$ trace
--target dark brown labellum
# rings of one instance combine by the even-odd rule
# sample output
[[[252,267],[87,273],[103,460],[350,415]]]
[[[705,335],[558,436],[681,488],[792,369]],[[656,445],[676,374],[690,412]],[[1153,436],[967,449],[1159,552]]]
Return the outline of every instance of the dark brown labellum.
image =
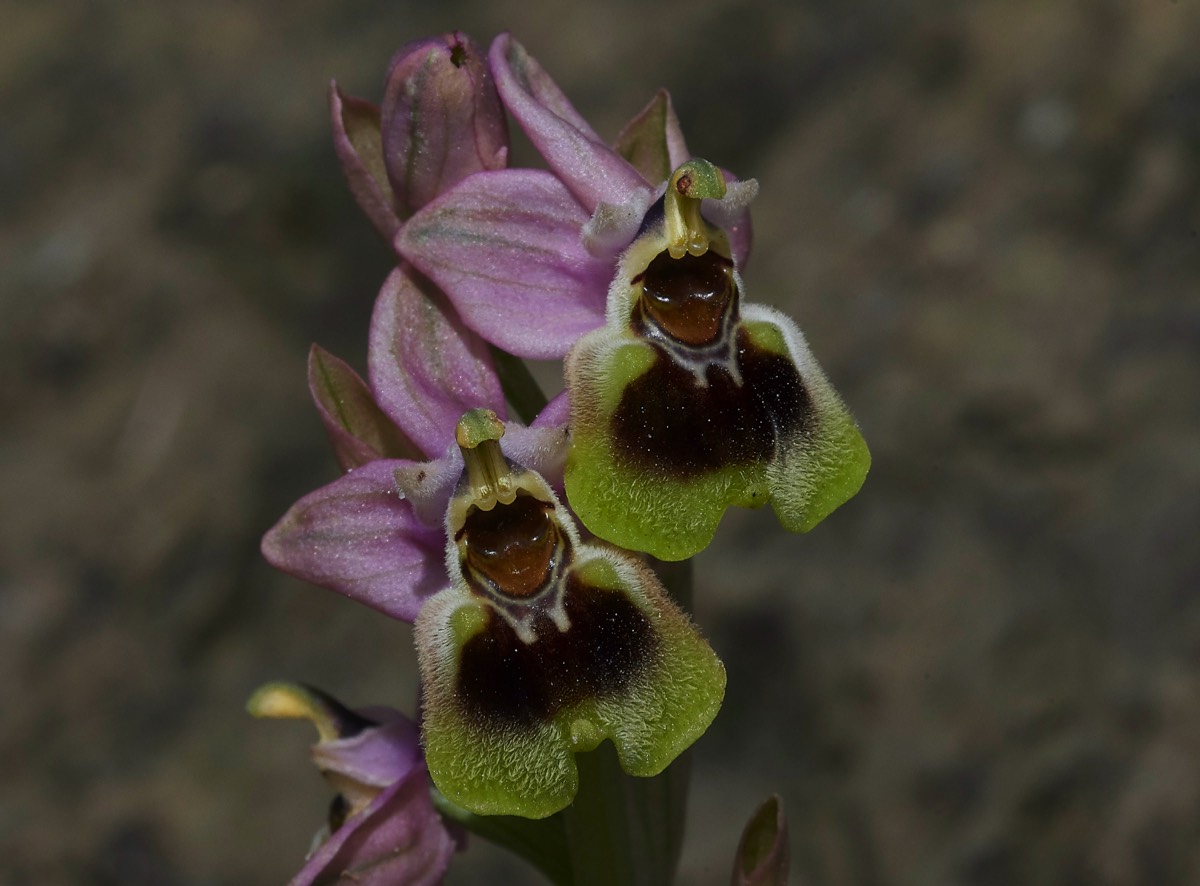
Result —
[[[618,456],[629,463],[678,480],[692,479],[725,467],[765,463],[775,456],[778,440],[803,429],[812,419],[812,405],[800,375],[789,357],[771,353],[755,345],[744,329],[738,329],[734,357],[741,384],[723,363],[710,362],[705,371],[706,385],[700,383],[690,369],[681,365],[660,347],[653,344],[657,358],[650,369],[627,386],[611,420],[612,437]]]
[[[589,698],[605,699],[619,696],[646,671],[658,653],[659,639],[647,617],[623,594],[589,586],[572,573],[567,578],[563,601],[570,628],[561,632],[545,612],[537,612],[531,621],[536,641],[526,644],[504,617],[488,606],[486,626],[462,647],[455,695],[469,715],[500,726],[530,726],[550,721],[562,710]]]

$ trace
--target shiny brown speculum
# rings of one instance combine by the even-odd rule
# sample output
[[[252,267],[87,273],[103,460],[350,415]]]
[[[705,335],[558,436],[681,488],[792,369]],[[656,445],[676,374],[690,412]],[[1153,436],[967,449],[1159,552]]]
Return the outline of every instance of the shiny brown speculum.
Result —
[[[656,256],[634,282],[641,283],[642,291],[637,306],[635,325],[642,334],[655,330],[686,346],[703,347],[714,344],[721,339],[731,313],[736,311],[737,288],[733,276],[733,261],[710,249],[702,255],[686,254],[679,258],[673,258],[665,251]]]
[[[457,535],[463,558],[464,572],[472,584],[485,591],[492,590],[512,599],[524,600],[536,595],[550,580],[555,558],[563,540],[552,513],[553,506],[527,494],[519,494],[511,504],[497,504],[489,510],[471,509]]]
[[[474,596],[485,601],[481,626],[460,648],[453,695],[474,720],[526,727],[552,719],[558,712],[587,698],[616,698],[652,664],[659,643],[646,614],[624,594],[592,585],[575,568],[578,540],[542,477],[506,459],[497,443],[504,427],[479,411],[464,415],[458,436],[464,459],[464,473],[450,517],[459,564],[467,587]]]
[[[607,426],[614,451],[628,463],[661,476],[689,480],[726,467],[759,463],[773,459],[780,438],[798,431],[811,411],[807,392],[791,359],[759,347],[740,323],[740,294],[732,260],[712,246],[702,253],[673,257],[667,248],[660,252],[631,281],[636,288],[631,327],[653,350],[654,362],[639,376],[627,384]]]

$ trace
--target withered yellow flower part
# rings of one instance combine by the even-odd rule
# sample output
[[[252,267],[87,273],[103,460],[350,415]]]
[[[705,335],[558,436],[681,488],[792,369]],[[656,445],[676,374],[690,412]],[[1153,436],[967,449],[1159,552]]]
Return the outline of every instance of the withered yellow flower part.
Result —
[[[449,829],[433,805],[426,768],[421,758],[417,725],[398,711],[383,706],[351,710],[320,690],[301,684],[274,681],[257,689],[246,706],[254,717],[307,719],[316,727],[319,739],[311,748],[312,761],[336,792],[324,825],[315,836],[307,858],[288,886],[298,886],[350,882],[364,886],[387,886],[398,883],[425,886],[440,884],[461,839]]]

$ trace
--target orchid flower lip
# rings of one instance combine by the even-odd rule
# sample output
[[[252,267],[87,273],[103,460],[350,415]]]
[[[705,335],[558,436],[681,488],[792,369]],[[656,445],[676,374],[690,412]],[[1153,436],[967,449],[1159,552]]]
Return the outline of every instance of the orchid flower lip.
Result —
[[[742,386],[742,373],[737,358],[738,348],[743,346],[736,333],[740,318],[739,287],[731,261],[713,249],[698,255],[687,252],[677,259],[661,253],[633,281],[640,289],[640,295],[635,302],[631,319],[633,328],[645,341],[654,343],[678,365],[691,372],[696,385],[707,388],[711,372],[717,368],[725,368],[738,386]]]
[[[724,174],[709,162],[695,159],[675,170],[662,200],[647,213],[637,237],[622,255],[609,289],[605,326],[585,335],[568,354],[567,373],[572,405],[572,448],[567,467],[566,492],[587,529],[611,542],[673,561],[691,556],[708,545],[727,506],[759,507],[770,501],[787,529],[804,532],[857,491],[870,460],[856,427],[812,358],[798,329],[783,315],[740,301],[744,288],[729,235],[703,218],[701,203],[724,195],[746,200],[753,190],[727,183]]]
[[[457,435],[465,464],[446,513],[446,563],[452,584],[429,601],[417,618],[416,633],[425,697],[426,747],[435,784],[448,798],[480,814],[548,815],[567,804],[576,789],[572,753],[592,748],[607,735],[617,742],[629,770],[652,775],[695,738],[715,713],[725,683],[719,662],[673,605],[648,569],[613,550],[582,543],[575,522],[544,478],[498,450],[505,427],[482,410],[464,414]],[[669,681],[676,665],[692,674],[689,692],[659,694],[658,681]],[[550,771],[561,773],[543,791],[531,796],[524,772],[544,783]],[[501,484],[512,493],[509,501],[497,500],[494,489]],[[649,715],[640,706],[664,706],[661,713]],[[487,482],[470,476],[473,459],[483,464],[475,473]],[[628,720],[645,716],[648,725],[635,727]],[[508,756],[519,749],[525,759],[517,763]],[[654,763],[631,762],[645,757]]]

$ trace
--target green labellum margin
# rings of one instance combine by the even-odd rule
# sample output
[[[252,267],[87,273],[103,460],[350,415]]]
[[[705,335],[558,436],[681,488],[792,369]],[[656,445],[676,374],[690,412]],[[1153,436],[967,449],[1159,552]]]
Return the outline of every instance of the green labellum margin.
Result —
[[[691,233],[692,242],[707,240],[678,258],[669,253],[671,206],[652,208],[639,236],[623,255],[609,292],[606,325],[583,337],[568,356],[572,446],[566,466],[566,492],[572,508],[591,532],[622,547],[646,551],[663,560],[682,560],[707,547],[727,506],[760,507],[770,500],[785,529],[806,532],[858,491],[869,467],[870,455],[854,422],[813,357],[800,331],[790,319],[769,307],[741,303],[742,284],[723,233],[700,221],[704,231]]]
[[[571,804],[579,784],[573,754],[594,750],[605,738],[612,741],[624,771],[637,776],[657,775],[708,728],[724,697],[725,669],[684,613],[672,602],[650,568],[631,555],[601,545],[582,542],[572,520],[541,476],[506,460],[493,440],[481,443],[479,457],[464,446],[468,467],[447,513],[448,563],[453,585],[424,604],[415,624],[423,690],[423,730],[427,765],[435,785],[452,802],[478,814],[543,818]]]

